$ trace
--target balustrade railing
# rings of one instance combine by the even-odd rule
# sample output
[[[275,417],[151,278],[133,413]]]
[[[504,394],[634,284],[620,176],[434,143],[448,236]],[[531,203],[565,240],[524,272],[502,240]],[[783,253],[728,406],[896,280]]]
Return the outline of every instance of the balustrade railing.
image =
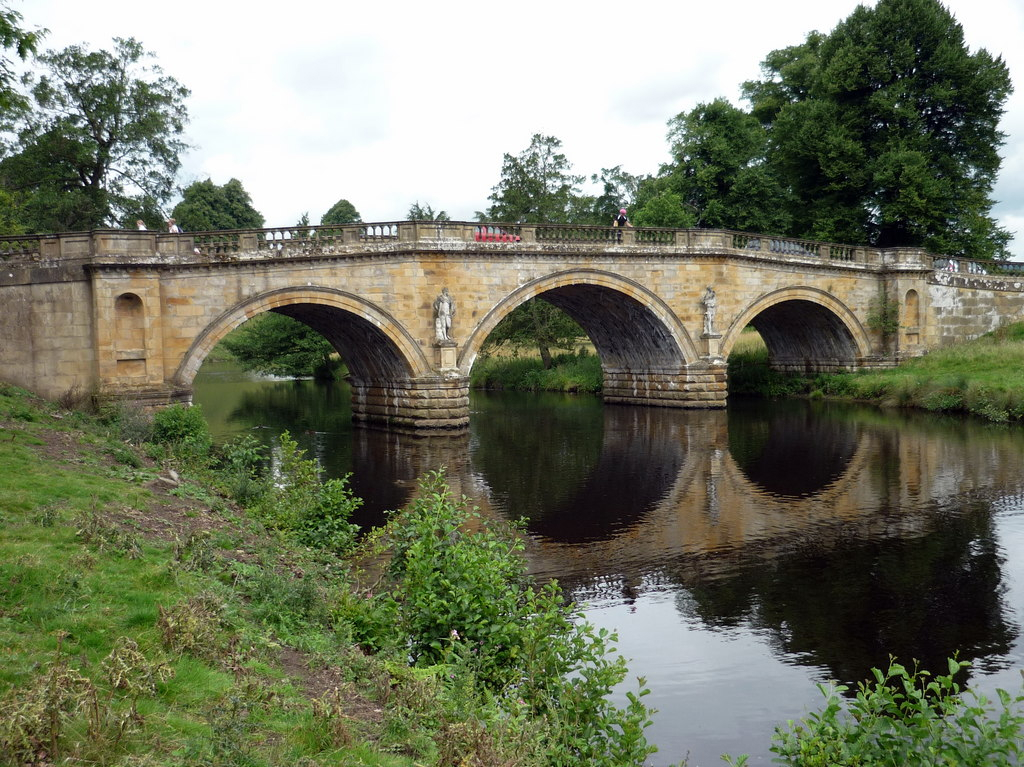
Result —
[[[0,260],[19,259],[38,257],[40,253],[40,244],[41,238],[38,236],[0,236]]]
[[[1024,263],[988,260],[977,260],[949,257],[933,257],[933,267],[936,271],[949,272],[972,275],[1007,275],[1024,274]]]
[[[258,258],[280,258],[305,255],[358,253],[361,249],[422,241],[426,247],[443,240],[527,247],[567,244],[614,248],[623,247],[626,254],[633,248],[677,254],[691,252],[703,254],[719,249],[728,252],[850,263],[884,264],[885,252],[875,249],[742,232],[720,230],[545,224],[514,224],[483,222],[413,221],[332,225],[314,225],[174,234],[131,230],[108,230],[50,235],[0,236],[0,261],[11,264],[19,261],[50,262],[63,259],[122,254],[134,258],[144,257],[148,249],[155,248],[155,254],[214,259]],[[915,251],[912,260],[937,270],[979,275],[1024,274],[1024,263],[996,262],[932,256]]]

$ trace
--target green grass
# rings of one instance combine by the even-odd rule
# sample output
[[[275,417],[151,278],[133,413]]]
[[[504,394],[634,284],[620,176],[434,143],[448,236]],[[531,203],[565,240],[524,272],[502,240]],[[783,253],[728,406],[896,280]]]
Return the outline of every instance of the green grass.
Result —
[[[545,370],[540,359],[536,357],[496,356],[482,358],[477,361],[471,373],[471,387],[478,389],[525,391],[544,391],[578,393],[601,393],[603,383],[600,358],[583,350],[577,354],[570,353],[554,356],[552,368]]]
[[[762,344],[750,343],[743,349],[734,350],[729,359],[730,393],[757,394],[770,397],[789,396],[834,397],[874,402],[886,406],[910,407],[936,412],[974,415],[994,422],[1019,422],[1024,420],[1024,323],[1015,323],[973,341],[936,350],[924,356],[910,360],[895,368],[844,374],[823,374],[808,378],[778,373],[769,369],[767,351]]]
[[[497,692],[480,687],[474,655],[409,669],[409,639],[394,619],[388,584],[360,587],[360,562],[281,530],[268,530],[258,510],[242,510],[212,489],[225,484],[208,454],[176,453],[174,445],[133,445],[129,435],[153,434],[129,410],[109,411],[102,420],[75,414],[0,383],[0,649],[0,764],[38,764],[163,766],[362,765],[372,767],[461,764],[494,767],[541,767],[548,764],[640,765],[640,758],[574,759],[581,744],[646,754],[641,725],[647,710],[638,702],[621,715],[589,688],[579,701],[550,704],[588,724],[570,727],[535,712],[531,718]],[[612,685],[626,666],[594,655],[588,685]],[[184,481],[176,492],[150,480],[173,465]],[[365,542],[367,561],[377,564],[386,551],[375,549],[373,535]],[[564,636],[541,636],[544,647],[563,648]],[[578,687],[558,678],[564,697]],[[483,567],[500,545],[481,554]],[[521,621],[511,620],[494,628],[520,627]],[[340,502],[338,493],[317,498]]]

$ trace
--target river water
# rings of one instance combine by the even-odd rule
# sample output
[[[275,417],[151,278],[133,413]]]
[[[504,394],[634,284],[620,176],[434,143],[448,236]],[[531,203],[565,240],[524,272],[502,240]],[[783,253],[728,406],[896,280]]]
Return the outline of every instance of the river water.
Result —
[[[617,630],[619,651],[630,660],[631,690],[642,675],[652,692],[644,702],[658,709],[647,737],[660,748],[649,764],[719,765],[721,753],[750,753],[752,764],[769,764],[773,727],[815,709],[823,698],[815,685],[832,680],[855,684],[893,656],[944,672],[946,658],[955,654],[973,663],[969,682],[990,695],[998,687],[1019,692],[1024,656],[1024,430],[972,421],[819,402],[732,402],[724,412],[605,406],[594,396],[474,393],[469,434],[417,437],[352,426],[346,386],[258,379],[207,363],[195,381],[195,396],[218,440],[249,432],[271,444],[284,428],[333,476],[350,475],[354,493],[365,500],[356,522],[373,524],[408,500],[421,473],[444,466],[454,493],[467,495],[486,514],[527,518],[530,569],[541,577],[556,577],[594,624]]]

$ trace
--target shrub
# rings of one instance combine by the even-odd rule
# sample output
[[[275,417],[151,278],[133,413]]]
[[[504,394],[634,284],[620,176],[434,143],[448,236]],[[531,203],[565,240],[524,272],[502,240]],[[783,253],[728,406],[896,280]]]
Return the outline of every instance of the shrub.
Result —
[[[389,573],[394,580],[390,595],[395,603],[399,627],[406,635],[411,662],[421,666],[445,664],[453,669],[453,685],[467,677],[511,716],[525,706],[542,729],[537,738],[548,750],[548,765],[640,765],[653,750],[642,734],[652,713],[642,702],[646,689],[629,694],[627,707],[620,710],[607,701],[612,689],[626,678],[625,659],[611,656],[615,635],[592,627],[565,605],[557,583],[537,588],[527,574],[522,542],[511,529],[495,528],[463,501],[453,501],[441,473],[427,475],[413,503],[388,523],[394,551]]]
[[[189,458],[201,458],[207,456],[212,446],[212,439],[206,422],[198,405],[189,406],[175,404],[156,412],[153,419],[153,429],[152,438],[155,442],[168,445],[179,456]]]
[[[962,690],[954,678],[969,664],[950,659],[947,675],[933,677],[925,670],[909,670],[892,660],[886,673],[873,668],[874,682],[859,684],[856,697],[844,702],[845,685],[819,686],[826,699],[825,708],[796,723],[790,721],[785,728],[777,728],[771,749],[780,763],[802,767],[838,767],[858,765],[900,765],[906,767],[1015,764],[1024,753],[1024,694],[1013,698],[1005,690],[998,690],[998,705],[972,690]],[[745,764],[743,756],[734,763]]]
[[[303,458],[306,451],[300,450],[287,431],[280,436],[280,462],[275,482],[258,502],[257,510],[266,524],[290,535],[306,545],[325,549],[340,554],[350,548],[356,540],[358,526],[348,522],[352,514],[363,502],[351,493],[347,477],[320,482],[320,465],[316,461]]]

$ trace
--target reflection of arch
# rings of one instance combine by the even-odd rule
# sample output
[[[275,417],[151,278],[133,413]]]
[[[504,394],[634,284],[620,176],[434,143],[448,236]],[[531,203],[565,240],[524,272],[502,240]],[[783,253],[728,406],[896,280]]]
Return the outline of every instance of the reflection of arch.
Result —
[[[822,418],[820,414],[799,404],[793,407],[781,402],[769,412],[756,408],[744,408],[743,403],[735,403],[730,410],[729,431],[729,453],[734,463],[750,483],[772,496],[783,498],[810,498],[822,492],[846,472],[859,444],[858,435],[848,420]]]
[[[276,290],[241,302],[222,313],[197,335],[176,371],[175,381],[184,385],[190,385],[203,361],[216,344],[233,329],[262,312],[275,311],[303,322],[327,338],[346,362],[354,378],[365,380],[398,380],[428,373],[431,369],[421,349],[409,333],[389,314],[358,296],[327,288],[303,287]]]
[[[575,270],[551,275],[527,283],[503,299],[484,316],[468,338],[460,356],[459,366],[464,372],[469,370],[485,340],[499,322],[518,306],[535,297],[541,297],[567,313],[585,329],[604,365],[635,370],[675,369],[698,358],[699,354],[685,329],[673,311],[658,297],[646,288],[631,280],[610,273],[593,270]]]
[[[723,355],[727,357],[745,326],[754,325],[768,348],[770,361],[774,364],[787,365],[838,367],[853,367],[858,360],[870,354],[871,342],[864,328],[854,313],[835,297],[821,290],[808,287],[790,287],[773,292],[759,298],[732,322],[723,339],[721,347]]]

